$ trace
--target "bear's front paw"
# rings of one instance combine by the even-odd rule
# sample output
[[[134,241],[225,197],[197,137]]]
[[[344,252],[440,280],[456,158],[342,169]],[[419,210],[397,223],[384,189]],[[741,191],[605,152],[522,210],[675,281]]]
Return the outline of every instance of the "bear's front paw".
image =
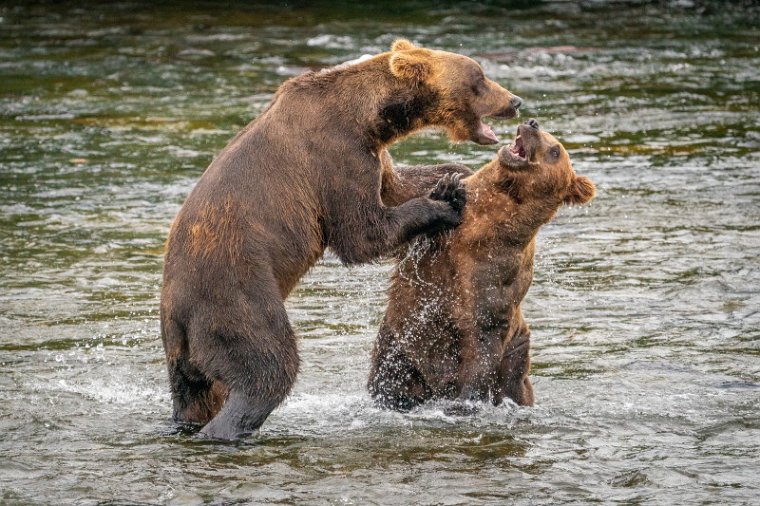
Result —
[[[461,179],[460,173],[450,173],[445,175],[439,180],[434,188],[429,195],[429,199],[443,201],[447,202],[456,213],[461,215],[466,203],[466,191]]]

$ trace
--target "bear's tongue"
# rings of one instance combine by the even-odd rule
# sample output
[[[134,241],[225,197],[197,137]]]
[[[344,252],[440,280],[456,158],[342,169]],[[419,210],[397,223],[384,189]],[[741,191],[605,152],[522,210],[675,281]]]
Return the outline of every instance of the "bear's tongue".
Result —
[[[478,132],[478,142],[481,144],[494,144],[499,142],[497,137],[490,126],[485,123],[481,121]]]

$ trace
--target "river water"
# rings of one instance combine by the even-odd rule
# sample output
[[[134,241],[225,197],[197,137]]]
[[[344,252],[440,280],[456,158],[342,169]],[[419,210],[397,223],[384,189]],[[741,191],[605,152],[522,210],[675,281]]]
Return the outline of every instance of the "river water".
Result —
[[[670,2],[655,4],[588,2],[465,4],[416,1],[403,6],[338,1],[256,8],[243,3],[5,2],[0,7],[0,503],[5,504],[651,504],[757,504],[760,498],[760,16],[752,2]],[[563,210],[540,234],[534,283],[523,306],[533,332],[535,408],[481,406],[477,413],[451,417],[443,405],[429,405],[404,415],[375,409],[365,390],[369,353],[384,307],[389,263],[347,269],[329,254],[306,276],[287,304],[299,337],[303,368],[290,399],[273,413],[259,435],[239,444],[203,443],[174,427],[157,318],[163,242],[175,213],[212,156],[265,106],[279,83],[294,75],[386,49],[397,36],[475,57],[492,77],[525,99],[522,118],[535,117],[567,145],[577,171],[595,180],[599,195],[590,205]],[[458,161],[478,168],[497,148],[448,143],[438,132],[424,132],[397,145],[392,152],[398,164]],[[508,140],[518,121],[493,122],[498,135]]]

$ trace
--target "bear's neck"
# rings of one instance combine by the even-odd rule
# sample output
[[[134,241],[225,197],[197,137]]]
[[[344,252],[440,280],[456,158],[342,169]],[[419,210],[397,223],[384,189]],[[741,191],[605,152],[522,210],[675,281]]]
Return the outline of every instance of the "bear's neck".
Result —
[[[494,217],[494,226],[498,231],[495,238],[506,246],[521,248],[529,246],[535,238],[541,226],[551,221],[562,203],[560,198],[552,195],[536,195],[530,185],[529,174],[506,174],[495,160],[467,180],[468,201],[466,205],[471,206],[476,213]]]
[[[291,112],[287,115],[292,121],[301,120],[309,114],[328,131],[338,131],[343,139],[353,139],[375,152],[379,151],[396,141],[420,129],[433,125],[432,114],[438,101],[437,94],[425,84],[413,88],[392,75],[389,64],[390,53],[384,53],[359,63],[341,66],[296,77],[285,83],[277,93],[270,107]]]
[[[436,95],[431,89],[420,87],[415,90],[401,89],[383,96],[379,97],[379,107],[378,118],[368,130],[370,138],[377,139],[380,149],[416,131],[432,124],[429,118],[430,111],[434,110],[438,100]]]

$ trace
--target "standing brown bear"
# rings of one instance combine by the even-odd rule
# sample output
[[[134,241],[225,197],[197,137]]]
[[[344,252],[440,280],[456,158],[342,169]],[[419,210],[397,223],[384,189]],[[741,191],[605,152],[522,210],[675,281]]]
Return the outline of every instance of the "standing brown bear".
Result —
[[[465,195],[457,178],[445,177],[432,191],[390,208],[381,201],[381,181],[394,182],[387,146],[422,127],[440,127],[453,139],[491,144],[499,140],[481,119],[485,116],[508,118],[516,116],[521,100],[483,75],[481,67],[467,56],[415,47],[401,39],[389,51],[359,62],[293,78],[281,85],[267,109],[244,129],[215,158],[188,197],[174,221],[167,241],[161,302],[161,330],[168,366],[175,421],[205,425],[200,432],[210,438],[235,439],[255,431],[290,392],[299,367],[296,339],[282,303],[299,280],[329,246],[346,265],[374,260],[419,234],[452,227],[459,224]]]
[[[479,171],[463,180],[468,195],[460,227],[414,243],[398,264],[389,293],[390,300],[373,352],[368,389],[379,405],[403,411],[430,399],[489,400],[498,405],[506,396],[521,405],[533,405],[533,392],[529,377],[529,328],[523,318],[520,305],[532,281],[535,240],[539,228],[550,220],[562,204],[582,204],[593,198],[596,186],[587,178],[575,175],[566,151],[554,137],[540,129],[535,119],[519,126],[514,143],[499,150],[497,157]],[[399,184],[388,200],[408,198],[432,185],[427,170],[411,169],[398,171]],[[451,166],[447,171],[464,173],[463,167]]]

